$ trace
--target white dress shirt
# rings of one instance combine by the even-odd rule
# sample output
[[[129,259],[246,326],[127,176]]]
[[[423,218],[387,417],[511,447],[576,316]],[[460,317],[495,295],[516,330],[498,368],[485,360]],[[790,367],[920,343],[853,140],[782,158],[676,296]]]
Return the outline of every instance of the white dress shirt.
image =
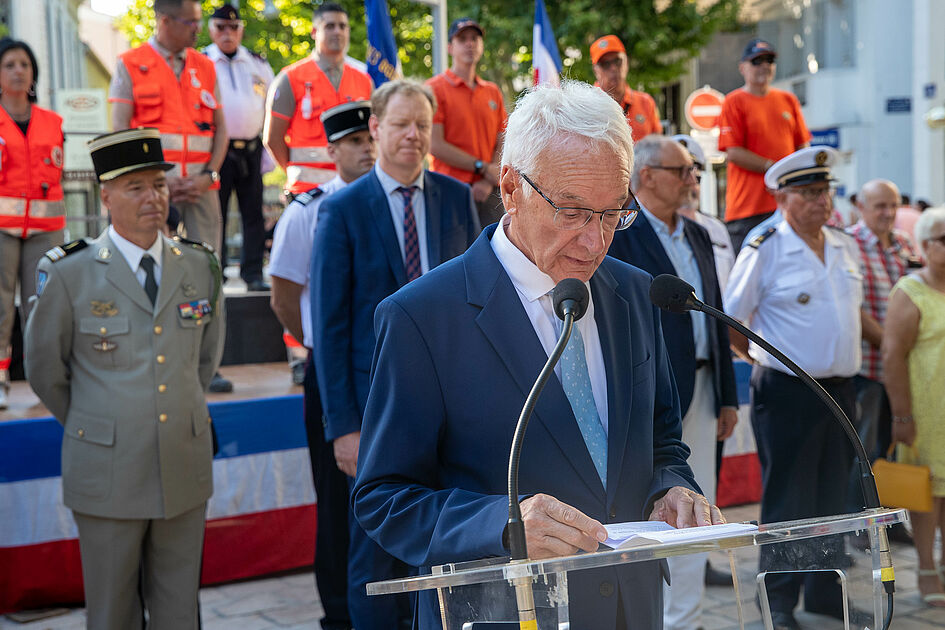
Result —
[[[756,246],[747,245],[740,251],[730,277],[724,300],[728,313],[751,327],[815,378],[850,377],[858,373],[861,366],[861,333],[860,310],[863,299],[863,290],[858,247],[851,237],[830,228],[820,228],[825,235],[824,263],[793,230],[787,221],[782,221],[773,234]],[[760,365],[792,374],[788,369],[753,342],[749,349],[751,357]]]
[[[310,293],[310,279],[311,263],[318,213],[321,203],[332,193],[342,189],[348,184],[337,174],[332,180],[318,187],[325,192],[306,204],[301,203],[298,198],[287,206],[276,225],[270,257],[269,274],[303,286],[300,298],[300,312],[304,337],[302,341],[304,346],[311,349],[313,345]]]
[[[506,217],[499,222],[491,241],[491,246],[500,263],[510,278],[525,311],[546,354],[550,356],[557,342],[563,323],[555,314],[550,293],[555,285],[551,277],[544,273],[511,242],[505,232]],[[590,288],[587,283],[590,298],[586,313],[576,324],[583,338],[590,382],[596,406],[605,434],[608,429],[607,381],[598,328],[596,323],[593,298],[590,294]],[[554,369],[560,383],[561,371],[560,362]]]
[[[140,261],[145,253],[149,254],[154,261],[154,273],[156,285],[160,286],[161,280],[163,245],[162,235],[158,234],[153,244],[146,250],[129,241],[117,233],[113,225],[108,227],[108,236],[126,261],[139,283],[143,288],[146,280],[146,272],[140,265]]]
[[[260,135],[264,124],[266,95],[273,78],[273,73],[268,63],[260,57],[255,56],[244,46],[240,45],[232,58],[224,54],[214,43],[205,49],[205,54],[214,62],[228,136],[233,139],[252,140]]]
[[[400,248],[402,260],[405,258],[404,233],[404,198],[397,188],[406,187],[381,169],[379,165],[375,164],[375,173],[387,197],[395,231]],[[430,269],[427,247],[426,215],[425,211],[424,186],[424,173],[422,169],[417,179],[411,185],[418,187],[414,192],[412,205],[415,218],[421,266],[421,273],[427,273]]]

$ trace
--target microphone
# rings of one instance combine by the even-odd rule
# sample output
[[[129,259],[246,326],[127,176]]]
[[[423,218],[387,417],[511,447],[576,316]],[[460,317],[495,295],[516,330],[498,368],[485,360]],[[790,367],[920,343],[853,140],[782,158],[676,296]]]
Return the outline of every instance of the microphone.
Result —
[[[816,380],[763,338],[730,316],[699,300],[696,296],[693,287],[680,278],[670,274],[663,274],[656,277],[651,284],[649,295],[653,304],[664,310],[675,313],[683,313],[693,310],[702,312],[725,323],[755,343],[786,366],[824,402],[844,431],[856,452],[859,468],[859,482],[867,509],[881,508],[877,487],[866,451],[852,423],[836,402]],[[879,530],[881,568],[881,580],[890,599],[890,612],[894,587],[894,575],[885,527]]]
[[[589,293],[585,284],[574,278],[568,278],[557,283],[552,293],[554,312],[564,323],[556,344],[535,382],[524,404],[518,420],[510,449],[508,472],[509,519],[506,528],[512,563],[527,561],[528,555],[524,524],[519,503],[519,464],[525,431],[537,400],[568,342],[575,321],[579,320],[586,312],[589,301]],[[536,614],[530,576],[514,578],[519,616],[520,629],[535,628]]]

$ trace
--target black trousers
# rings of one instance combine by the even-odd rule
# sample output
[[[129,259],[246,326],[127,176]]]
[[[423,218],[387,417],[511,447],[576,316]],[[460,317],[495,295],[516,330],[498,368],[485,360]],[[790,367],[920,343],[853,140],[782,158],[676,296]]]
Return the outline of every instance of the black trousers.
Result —
[[[240,260],[240,277],[247,282],[263,279],[263,261],[265,238],[265,225],[262,208],[263,198],[263,188],[261,171],[262,142],[257,138],[249,141],[231,140],[226,157],[220,171],[220,184],[219,195],[222,217],[222,239],[220,251],[221,264],[225,267],[227,263],[226,250],[227,217],[231,193],[236,192],[241,220],[243,243]],[[245,144],[240,148],[236,147],[241,143]]]
[[[317,498],[317,525],[314,567],[315,580],[325,613],[322,623],[323,629],[350,629],[352,625],[348,607],[348,563],[349,533],[348,513],[349,494],[347,476],[338,469],[333,452],[333,445],[325,440],[322,419],[322,409],[314,365],[310,355],[306,367],[303,385],[304,393],[305,423],[314,484]]]
[[[772,215],[774,211],[726,222],[726,226],[733,244],[733,251],[737,255],[743,245],[744,239],[751,230]]]
[[[845,499],[853,450],[845,434],[823,402],[798,379],[773,369],[754,366],[751,377],[751,416],[761,465],[763,489],[760,522],[768,523],[845,513]],[[841,611],[841,592],[836,573],[812,572],[808,573],[768,575],[766,581],[769,601],[772,611],[792,612],[798,601],[800,588],[803,583],[805,610],[822,613]],[[773,544],[761,546],[760,571],[785,569],[800,565],[810,568],[837,568],[844,553],[843,537],[836,536],[807,543]],[[855,417],[855,386],[852,378],[819,381],[849,417]]]

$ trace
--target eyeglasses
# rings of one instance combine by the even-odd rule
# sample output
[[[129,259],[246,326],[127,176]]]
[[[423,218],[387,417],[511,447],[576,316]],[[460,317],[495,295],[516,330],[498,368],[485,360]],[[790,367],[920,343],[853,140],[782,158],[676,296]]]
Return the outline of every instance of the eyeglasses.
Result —
[[[945,246],[945,234],[935,237],[930,237],[925,240],[936,242],[938,242],[940,245]]]
[[[770,64],[772,65],[776,63],[774,56],[767,55],[763,55],[754,58],[749,61],[754,66],[759,66],[763,64]]]
[[[699,170],[697,166],[693,164],[688,165],[673,166],[653,165],[645,165],[644,168],[651,168],[675,172],[677,176],[682,180],[685,180],[689,175],[693,175],[698,182],[701,176],[698,174]]]
[[[788,191],[801,195],[805,201],[811,202],[819,200],[824,195],[832,197],[836,188],[832,186],[825,186],[827,187],[808,188],[794,187],[790,187]]]
[[[214,28],[220,31],[230,30],[235,32],[244,26],[242,21],[228,22],[215,22],[210,23]]]
[[[611,232],[625,229],[630,226],[638,214],[639,204],[632,192],[628,189],[630,200],[628,207],[620,209],[611,209],[599,211],[580,207],[560,207],[556,204],[531,181],[524,173],[517,171],[520,176],[550,205],[555,209],[555,215],[553,221],[556,228],[564,230],[578,230],[588,224],[594,215],[600,215],[601,224],[605,230]]]

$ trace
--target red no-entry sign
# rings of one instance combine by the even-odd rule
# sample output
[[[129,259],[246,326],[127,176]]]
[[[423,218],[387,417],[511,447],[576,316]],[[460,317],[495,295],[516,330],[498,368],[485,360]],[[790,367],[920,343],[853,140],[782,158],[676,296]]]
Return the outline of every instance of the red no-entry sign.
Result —
[[[687,98],[684,108],[685,118],[693,128],[703,131],[708,131],[718,126],[724,95],[716,90],[707,86],[696,90]]]

